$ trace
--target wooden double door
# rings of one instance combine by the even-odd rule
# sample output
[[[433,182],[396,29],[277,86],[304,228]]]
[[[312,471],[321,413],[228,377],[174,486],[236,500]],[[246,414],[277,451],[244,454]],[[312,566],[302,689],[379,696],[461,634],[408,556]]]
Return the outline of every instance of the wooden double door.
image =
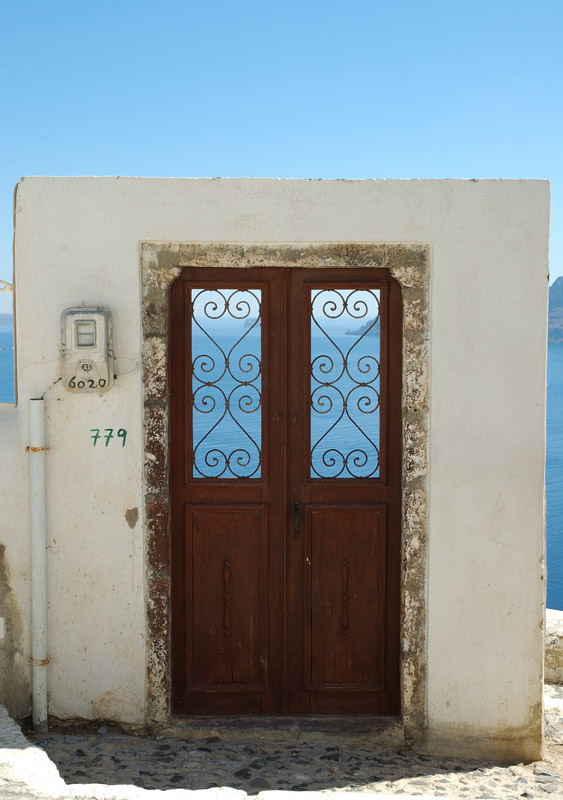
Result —
[[[401,290],[384,269],[188,269],[174,282],[170,300],[169,363],[172,523],[172,705],[174,713],[199,714],[315,713],[396,713],[399,705],[399,643],[401,491]]]

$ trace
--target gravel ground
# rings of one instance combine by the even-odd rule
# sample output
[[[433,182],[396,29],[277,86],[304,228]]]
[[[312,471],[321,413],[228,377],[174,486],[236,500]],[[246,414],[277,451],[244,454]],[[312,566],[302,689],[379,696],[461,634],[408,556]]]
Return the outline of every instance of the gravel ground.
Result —
[[[206,790],[205,797],[243,798],[247,795],[261,795],[261,800],[276,800],[273,790],[316,792],[370,793],[382,795],[427,796],[454,798],[563,798],[563,686],[546,686],[546,752],[543,762],[502,766],[487,762],[425,756],[402,750],[380,749],[340,742],[310,743],[305,736],[296,741],[250,738],[246,743],[227,741],[218,736],[197,739],[131,735],[105,725],[92,729],[52,730],[45,736],[31,735],[18,754],[36,758],[38,766],[20,768],[19,774],[6,775],[0,762],[0,798],[37,798],[48,797],[83,799],[136,797],[189,798],[194,790]]]
[[[320,791],[328,790],[440,796],[462,798],[494,798],[563,796],[563,771],[555,758],[527,765],[498,766],[492,763],[430,757],[405,751],[375,751],[371,748],[336,745],[322,746],[305,743],[269,742],[234,746],[214,738],[196,742],[171,739],[135,738],[109,733],[83,736],[63,734],[38,741],[56,764],[66,783],[130,784],[147,789],[203,789],[226,786],[252,794],[271,789]]]

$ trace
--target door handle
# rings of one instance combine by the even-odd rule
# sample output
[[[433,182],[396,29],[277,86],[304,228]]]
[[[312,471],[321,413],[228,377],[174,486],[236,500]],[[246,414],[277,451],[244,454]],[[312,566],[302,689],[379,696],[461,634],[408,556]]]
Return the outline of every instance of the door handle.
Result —
[[[299,501],[295,501],[293,507],[293,519],[294,531],[298,533],[299,532],[300,512],[300,506]]]

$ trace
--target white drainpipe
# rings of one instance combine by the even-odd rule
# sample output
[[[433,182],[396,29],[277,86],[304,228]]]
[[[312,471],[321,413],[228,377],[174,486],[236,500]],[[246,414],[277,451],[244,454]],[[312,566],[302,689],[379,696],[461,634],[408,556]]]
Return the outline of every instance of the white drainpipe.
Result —
[[[32,624],[32,655],[29,661],[32,665],[33,681],[32,700],[34,729],[39,733],[45,733],[47,729],[47,666],[50,662],[47,655],[46,609],[47,605],[46,584],[46,497],[45,486],[46,462],[44,402],[42,398],[30,399],[29,426],[30,480],[31,500]]]

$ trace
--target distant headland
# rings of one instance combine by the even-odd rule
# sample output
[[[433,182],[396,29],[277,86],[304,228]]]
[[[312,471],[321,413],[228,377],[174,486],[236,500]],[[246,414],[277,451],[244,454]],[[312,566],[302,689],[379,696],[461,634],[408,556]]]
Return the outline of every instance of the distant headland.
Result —
[[[367,321],[364,325],[356,329],[349,329],[346,331],[346,335],[361,336],[365,335],[369,337],[372,336],[379,336],[379,324],[375,324],[376,322],[376,318],[371,318],[373,319]]]
[[[554,343],[563,344],[563,276],[560,276],[552,285],[549,289],[549,308],[548,331],[548,342]]]

